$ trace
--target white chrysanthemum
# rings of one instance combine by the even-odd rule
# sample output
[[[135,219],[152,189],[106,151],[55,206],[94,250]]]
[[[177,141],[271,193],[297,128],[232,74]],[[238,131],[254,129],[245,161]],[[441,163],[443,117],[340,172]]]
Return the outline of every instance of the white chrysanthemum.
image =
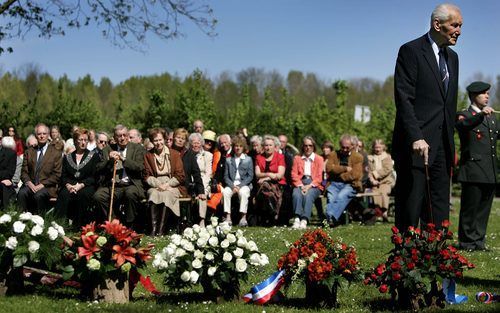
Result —
[[[9,237],[5,244],[6,247],[11,250],[15,250],[17,246],[18,242],[16,237],[10,236],[12,237]]]
[[[251,265],[255,266],[259,266],[261,263],[261,255],[258,253],[254,253],[250,255],[249,261]]]
[[[235,243],[237,240],[235,235],[231,233],[228,233],[226,239],[231,243]]]
[[[236,237],[238,238],[243,237],[243,231],[240,229],[239,228],[236,232]]]
[[[27,220],[31,220],[32,216],[33,215],[29,212],[24,212],[19,215],[19,220],[25,221]]]
[[[92,271],[96,271],[100,269],[101,265],[101,263],[97,260],[93,258],[91,258],[87,263],[86,265],[88,269]]]
[[[246,246],[247,249],[253,252],[259,251],[258,250],[258,248],[255,242],[251,240],[249,241],[248,242]]]
[[[194,224],[192,228],[194,233],[197,234],[200,232],[201,228],[198,224]]]
[[[206,229],[201,229],[199,235],[199,239],[203,239],[207,241],[210,237],[211,236]]]
[[[215,236],[216,234],[215,228],[210,225],[209,224],[206,228],[207,231],[210,236]]]
[[[210,220],[211,221],[211,225],[214,227],[218,225],[218,218],[214,216],[212,216]]]
[[[239,237],[237,241],[237,244],[238,246],[243,248],[246,247],[247,243],[248,243],[246,238],[244,237]]]
[[[182,246],[182,248],[189,252],[195,251],[194,250],[194,245],[190,242],[185,242]]]
[[[193,259],[192,266],[193,268],[198,269],[202,267],[203,265],[201,260],[199,259],[195,259],[194,261]]]
[[[24,265],[27,261],[28,260],[27,256],[23,254],[24,255],[18,255],[14,256],[13,261],[13,266],[16,267],[20,267]]]
[[[204,258],[204,254],[201,250],[197,249],[194,252],[194,257],[199,259],[203,259]]]
[[[204,248],[207,244],[208,239],[202,238],[200,238],[202,237],[198,238],[196,243],[199,248]]]
[[[43,233],[43,227],[39,225],[35,225],[32,229],[30,233],[33,236],[37,236]]]
[[[188,238],[190,239],[192,238],[194,233],[192,228],[189,227],[187,228],[183,231],[183,235]]]
[[[245,272],[247,268],[247,263],[244,259],[238,258],[237,260],[236,258],[235,267],[237,272]]]
[[[210,246],[215,247],[217,247],[219,242],[217,237],[213,236],[211,237],[210,237],[209,241],[208,241],[210,245]]]
[[[177,234],[173,234],[171,237],[171,242],[177,246],[179,246],[181,242],[182,238],[181,236]]]
[[[217,268],[218,267],[209,267],[207,271],[207,275],[211,277],[215,275]]]
[[[44,220],[41,216],[37,215],[32,215],[31,220],[31,221],[37,225],[38,225],[42,227],[44,226]]]
[[[223,239],[225,240],[222,240],[220,244],[221,248],[226,249],[228,248],[230,244],[228,240],[227,239]]]
[[[199,278],[199,274],[195,271],[191,271],[190,274],[190,280],[192,284],[198,283],[197,282]]]
[[[154,258],[153,263],[152,261],[152,266],[155,268],[160,268],[161,262],[163,261],[163,257],[162,257],[161,253],[157,253]]]
[[[190,280],[190,272],[188,271],[184,271],[181,275],[181,277],[180,277],[182,281],[187,282]]]
[[[239,248],[236,248],[233,252],[234,256],[238,258],[241,258],[242,257],[244,252],[243,249],[242,249],[238,247]]]
[[[205,255],[205,259],[210,261],[214,260],[214,254],[211,252],[207,252]]]
[[[0,218],[0,224],[8,223],[12,221],[12,219],[11,215],[7,214],[3,214]]]
[[[23,233],[24,229],[26,228],[26,224],[20,221],[15,221],[13,225],[13,231],[16,233]]]
[[[52,221],[51,223],[52,227],[54,227],[57,231],[60,237],[65,236],[65,232],[62,226],[58,225],[56,222]]]
[[[47,233],[49,237],[49,239],[53,241],[57,239],[59,234],[57,230],[54,227],[50,226],[47,231]]]
[[[260,257],[260,266],[265,266],[269,264],[269,259],[267,255],[265,254],[261,254]]]
[[[28,245],[28,249],[30,253],[34,254],[35,253],[39,250],[40,246],[40,244],[36,241],[29,241]]]
[[[181,257],[185,255],[186,255],[186,251],[185,250],[181,248],[177,248],[175,252],[175,257]]]
[[[307,264],[305,260],[303,259],[299,259],[297,262],[298,268],[301,269],[305,268],[306,264]]]
[[[175,255],[176,248],[169,245],[170,246],[165,247],[162,251],[162,252],[166,258],[168,258],[174,255]]]
[[[220,224],[220,228],[223,233],[227,235],[231,230],[232,228],[227,222],[223,222],[225,223]]]
[[[225,252],[223,255],[223,261],[228,262],[230,262],[232,259],[232,254],[228,252]]]

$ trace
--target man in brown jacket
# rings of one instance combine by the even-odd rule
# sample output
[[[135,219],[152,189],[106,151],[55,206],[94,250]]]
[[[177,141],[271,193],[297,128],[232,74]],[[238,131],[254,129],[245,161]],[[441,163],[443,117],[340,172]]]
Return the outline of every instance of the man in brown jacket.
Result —
[[[49,201],[51,197],[57,197],[57,186],[60,180],[62,169],[62,155],[60,150],[56,149],[54,145],[48,144],[49,128],[44,124],[38,124],[35,128],[35,136],[37,140],[37,147],[30,147],[25,151],[24,156],[21,173],[21,178],[23,185],[18,194],[18,202],[19,210],[28,211],[35,213],[45,213],[49,208]]]
[[[352,143],[351,136],[343,134],[339,142],[341,148],[337,151],[332,151],[328,156],[326,167],[326,171],[329,176],[329,185],[326,190],[328,202],[326,208],[326,215],[329,222],[338,221],[341,215],[350,201],[355,195],[357,190],[361,190],[362,186],[363,166],[363,156],[359,153],[354,151]]]

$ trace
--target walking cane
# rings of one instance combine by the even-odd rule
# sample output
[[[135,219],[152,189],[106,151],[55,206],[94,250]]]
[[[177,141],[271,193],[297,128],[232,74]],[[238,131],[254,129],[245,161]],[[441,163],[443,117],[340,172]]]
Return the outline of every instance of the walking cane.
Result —
[[[428,208],[429,212],[430,223],[434,223],[433,215],[432,210],[431,196],[430,183],[430,178],[429,171],[428,160],[427,160],[424,155],[424,164],[426,180],[426,186],[428,202]]]
[[[108,221],[111,222],[113,213],[113,203],[114,197],[115,183],[115,179],[117,167],[117,160],[114,161],[113,169],[112,184],[110,200],[110,206],[108,218]]]

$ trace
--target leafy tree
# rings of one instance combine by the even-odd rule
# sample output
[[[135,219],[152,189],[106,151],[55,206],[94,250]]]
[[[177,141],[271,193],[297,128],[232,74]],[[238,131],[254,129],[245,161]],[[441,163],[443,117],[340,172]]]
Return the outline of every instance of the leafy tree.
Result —
[[[151,1],[129,0],[106,0],[92,1],[70,0],[5,0],[0,3],[0,14],[3,20],[0,24],[0,42],[7,39],[23,37],[30,32],[34,32],[40,37],[49,38],[55,35],[65,35],[66,29],[79,28],[92,24],[96,25],[104,37],[116,45],[129,47],[133,49],[141,50],[145,46],[147,34],[153,34],[163,40],[173,39],[184,35],[181,28],[184,21],[192,22],[208,36],[215,36],[215,26],[217,22],[210,6],[203,1],[189,0],[159,0]],[[0,47],[0,53],[7,51],[12,52],[12,47]]]

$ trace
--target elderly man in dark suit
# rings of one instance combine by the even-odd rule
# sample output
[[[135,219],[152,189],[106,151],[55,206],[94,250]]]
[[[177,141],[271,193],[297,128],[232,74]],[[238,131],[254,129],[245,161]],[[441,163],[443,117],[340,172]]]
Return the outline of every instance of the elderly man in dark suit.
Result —
[[[117,125],[114,130],[114,137],[116,144],[109,145],[103,148],[103,159],[97,166],[97,172],[101,174],[104,178],[101,185],[94,195],[94,200],[103,213],[107,214],[109,207],[111,195],[112,178],[115,179],[114,202],[117,208],[119,204],[124,204],[124,223],[130,226],[140,226],[134,222],[138,222],[139,210],[141,200],[145,198],[145,194],[142,179],[142,173],[144,169],[144,157],[146,150],[141,145],[129,141],[128,130],[124,125]],[[113,168],[116,161],[116,176],[113,178]],[[115,210],[113,211],[118,214]]]
[[[470,84],[467,88],[471,104],[468,108],[457,113],[456,127],[459,133],[461,146],[460,169],[458,179],[462,184],[461,205],[459,225],[459,247],[467,250],[485,250],[485,238],[488,221],[493,199],[495,194],[497,179],[497,159],[496,144],[500,127],[493,113],[493,109],[488,106],[490,84],[478,81]]]
[[[37,140],[37,144],[36,148],[30,147],[25,151],[24,156],[21,173],[21,178],[23,185],[18,194],[18,201],[19,209],[23,211],[28,211],[36,213],[45,213],[49,208],[49,199],[57,197],[57,188],[61,177],[62,167],[62,153],[53,145],[48,144],[49,128],[44,124],[38,124],[35,128],[35,135]]]
[[[439,228],[442,221],[449,218],[449,199],[450,173],[454,151],[453,133],[456,110],[458,83],[458,55],[447,46],[455,45],[461,33],[462,17],[459,7],[449,4],[442,4],[435,8],[431,16],[431,26],[429,32],[419,38],[404,44],[399,51],[395,71],[395,101],[397,110],[393,136],[393,153],[397,175],[397,182],[395,192],[396,216],[396,226],[404,231],[409,226],[417,226],[420,219],[427,222],[433,221]],[[426,199],[426,182],[425,165],[427,165],[430,179],[430,199]],[[432,211],[424,208],[432,204]]]
[[[12,200],[15,200],[15,187],[13,183],[13,179],[16,169],[16,164],[17,158],[15,150],[15,143],[13,137],[9,137],[1,138],[0,134],[0,139],[2,143],[0,147],[0,209],[5,211],[11,203]],[[5,143],[9,138],[12,144],[13,144],[14,148],[5,146]]]

